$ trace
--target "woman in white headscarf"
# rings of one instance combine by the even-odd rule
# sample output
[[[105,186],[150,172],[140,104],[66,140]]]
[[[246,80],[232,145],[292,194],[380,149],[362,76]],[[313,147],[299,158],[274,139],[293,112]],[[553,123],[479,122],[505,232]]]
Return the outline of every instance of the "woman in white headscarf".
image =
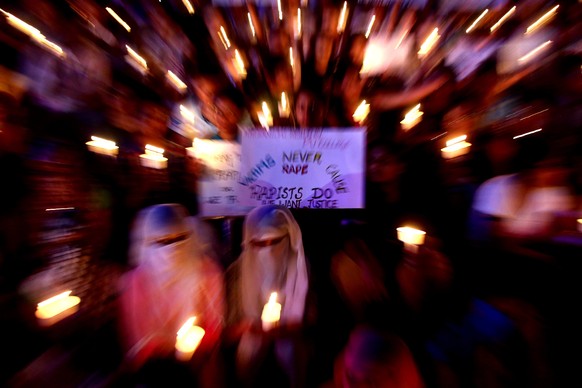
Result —
[[[241,336],[237,351],[237,367],[243,382],[252,384],[253,377],[266,355],[270,345],[274,345],[276,359],[289,378],[292,386],[302,386],[305,370],[305,359],[301,354],[300,340],[305,316],[308,287],[308,273],[300,228],[288,209],[280,206],[268,205],[253,209],[246,217],[243,229],[243,250],[238,260],[233,263],[227,273],[229,288],[229,319],[231,328]],[[281,304],[280,320],[275,330],[262,330],[261,317],[264,306],[273,292],[277,292],[277,302]]]
[[[152,360],[173,358],[178,329],[192,316],[196,317],[195,324],[205,329],[205,335],[195,355],[206,354],[201,359],[209,358],[208,354],[213,353],[220,338],[224,315],[224,281],[222,272],[218,265],[208,258],[206,250],[182,206],[175,204],[164,204],[150,207],[142,211],[137,217],[132,234],[130,260],[136,267],[125,275],[122,281],[121,306],[122,339],[126,347],[126,361],[136,371],[148,361]]]

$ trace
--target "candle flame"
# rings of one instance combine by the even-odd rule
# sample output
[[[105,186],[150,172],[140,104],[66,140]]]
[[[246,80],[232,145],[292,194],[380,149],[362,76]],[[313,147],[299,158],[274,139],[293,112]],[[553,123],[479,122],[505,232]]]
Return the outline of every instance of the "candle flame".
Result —
[[[373,14],[370,20],[367,30],[365,34],[365,37],[368,38],[370,34],[376,18],[376,16],[377,15]]]
[[[95,136],[91,136],[91,141],[87,142],[86,144],[90,146],[101,148],[107,150],[113,150],[118,149],[115,142]]]
[[[247,74],[243,60],[238,50],[239,49],[235,49],[235,65],[238,75],[244,78]]]
[[[183,3],[187,10],[188,10],[189,14],[194,14],[195,12],[194,8],[190,2],[189,0],[182,0]]]
[[[418,53],[419,56],[424,56],[430,52],[440,37],[438,33],[438,28],[435,28],[422,44]]]
[[[126,48],[130,57],[136,61],[144,70],[148,70],[148,66],[146,60],[137,53],[137,52],[127,45],[126,44]]]
[[[109,7],[105,7],[106,11],[122,26],[129,32],[131,31],[131,27],[112,9]]]
[[[177,333],[177,337],[183,337],[194,324],[196,320],[196,317],[194,316],[190,317],[189,317],[187,321],[183,324]]]
[[[93,152],[110,156],[115,156],[118,152],[118,147],[115,142],[94,136],[91,136],[91,141],[85,142],[91,152]]]
[[[411,110],[406,113],[404,119],[400,122],[402,125],[403,129],[407,130],[413,127],[420,122],[421,118],[424,113],[424,112],[420,111],[421,104],[416,104],[418,105],[414,106]]]
[[[45,326],[50,325],[66,317],[77,311],[80,302],[80,298],[76,296],[71,296],[71,291],[69,290],[52,297],[37,304],[37,308],[35,314],[35,316],[41,320],[41,324]]]
[[[283,14],[282,9],[281,0],[277,0],[278,11],[279,19],[280,20],[284,19],[283,18]]]
[[[7,12],[0,8],[0,12],[5,15],[9,24],[34,40],[45,48],[49,50],[53,53],[60,57],[65,57],[65,54],[61,47],[50,41],[37,29],[20,19],[10,13]]]
[[[220,34],[221,32],[223,39],[224,37],[224,42],[222,43],[226,43],[227,48],[230,48],[231,46],[230,40],[229,40],[225,30],[223,26],[220,26]]]
[[[488,9],[485,9],[480,15],[471,25],[471,26],[467,28],[466,33],[470,33],[477,25],[482,18],[488,13]]]
[[[423,245],[425,240],[426,232],[409,226],[398,227],[397,230],[398,241],[399,240],[407,244],[419,245]]]
[[[492,33],[497,29],[515,12],[516,8],[516,6],[513,6],[509,11],[500,18],[498,22],[493,25],[490,29],[491,34]]]
[[[467,135],[462,135],[447,141],[446,144],[448,146],[455,145],[453,144],[459,143],[467,139]]]
[[[344,1],[344,2],[340,15],[337,27],[337,32],[340,33],[344,31],[346,23],[347,17],[347,1]]]
[[[513,138],[513,139],[517,139],[532,134],[539,132],[543,130],[543,128],[540,128],[538,129],[518,135],[514,137]]]
[[[168,79],[179,91],[183,91],[187,89],[187,85],[175,74],[172,71],[168,70],[166,75]]]
[[[181,115],[187,120],[192,122],[195,120],[195,116],[194,113],[183,105],[181,104],[179,107]]]
[[[8,23],[20,31],[31,37],[35,36],[42,35],[40,31],[29,24],[18,18],[12,14],[7,12],[0,8],[0,12],[2,12],[7,18]]]
[[[448,146],[443,148],[440,150],[444,153],[450,153],[461,150],[462,149],[470,147],[472,144],[465,141],[463,141],[450,145],[446,145]]]
[[[250,12],[247,13],[250,28],[253,38],[257,37],[256,36],[256,32],[253,24],[252,19]]]
[[[284,109],[288,108],[287,107],[287,101],[285,92],[282,92],[281,95],[281,101]]]
[[[524,34],[529,34],[535,31],[536,30],[540,27],[546,24],[550,19],[554,17],[560,5],[556,5],[556,6],[542,16],[535,22],[526,29],[526,33]]]
[[[298,37],[301,36],[302,28],[302,22],[301,9],[299,8],[297,8],[297,35]]]
[[[358,107],[357,107],[352,116],[354,120],[361,124],[364,121],[368,115],[370,111],[370,105],[365,101],[367,100],[362,100],[362,101]]]
[[[65,298],[69,296],[72,292],[71,290],[66,290],[68,291],[63,292],[45,300],[37,304],[37,307],[43,307]]]
[[[155,153],[162,154],[166,151],[165,150],[161,148],[148,144],[146,144],[145,149],[151,151]]]
[[[527,54],[518,59],[518,62],[522,62],[524,63],[528,62],[531,58],[535,56],[541,51],[548,47],[552,42],[551,40],[540,45],[531,51]]]

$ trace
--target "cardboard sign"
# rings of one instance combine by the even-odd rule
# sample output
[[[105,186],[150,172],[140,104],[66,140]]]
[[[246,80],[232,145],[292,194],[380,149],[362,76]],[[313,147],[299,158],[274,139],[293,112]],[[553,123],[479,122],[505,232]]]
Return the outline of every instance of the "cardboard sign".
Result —
[[[349,128],[345,129],[324,129],[302,130],[293,129],[249,130],[242,133],[242,153],[238,192],[238,197],[242,205],[255,206],[267,204],[276,204],[291,208],[337,209],[342,208],[364,208],[365,158],[365,128]]]
[[[241,148],[239,143],[220,140],[206,140],[196,139],[192,148],[188,149],[189,154],[197,159],[203,165],[203,170],[198,182],[199,216],[204,217],[233,216],[246,214],[248,210],[241,206],[238,196],[238,188]]]

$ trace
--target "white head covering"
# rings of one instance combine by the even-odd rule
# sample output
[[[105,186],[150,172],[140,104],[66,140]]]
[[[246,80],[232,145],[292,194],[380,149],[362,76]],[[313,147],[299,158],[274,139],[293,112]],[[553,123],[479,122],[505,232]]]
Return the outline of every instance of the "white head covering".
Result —
[[[190,257],[199,258],[201,254],[201,250],[196,248],[200,245],[197,236],[193,234],[195,228],[188,217],[185,209],[180,204],[163,204],[149,207],[140,212],[135,219],[131,235],[130,250],[129,260],[131,265],[138,266],[148,260],[147,249],[154,241],[167,236],[173,236],[186,233],[188,237],[186,241],[189,245]]]
[[[156,295],[161,298],[166,295],[169,299],[165,302],[159,301],[158,306],[152,306],[152,309],[160,309],[160,313],[167,314],[170,308],[175,313],[176,308],[184,310],[180,315],[184,320],[193,312],[200,309],[193,295],[197,295],[200,282],[199,275],[200,271],[198,267],[201,263],[201,250],[188,221],[186,210],[179,204],[164,204],[150,207],[139,213],[132,234],[130,261],[148,278],[148,289],[152,291],[152,298]],[[165,238],[178,237],[182,238],[166,246],[155,242]],[[170,303],[167,307],[162,305]]]
[[[303,317],[308,286],[308,278],[301,231],[296,221],[288,209],[280,206],[268,205],[253,209],[246,217],[243,232],[243,251],[240,258],[241,262],[241,291],[244,315],[248,318],[260,319],[263,306],[267,302],[271,292],[278,292],[278,300],[282,305],[281,322],[292,323],[300,323]],[[250,242],[278,238],[285,237],[279,243],[265,247],[256,247]]]

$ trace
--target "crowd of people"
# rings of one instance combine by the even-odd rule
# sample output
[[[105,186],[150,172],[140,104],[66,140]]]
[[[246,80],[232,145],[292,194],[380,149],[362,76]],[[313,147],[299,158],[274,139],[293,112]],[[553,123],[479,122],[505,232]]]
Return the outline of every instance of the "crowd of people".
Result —
[[[458,2],[412,1],[349,4],[326,1],[232,4],[179,1],[21,0],[0,8],[0,176],[0,281],[3,334],[11,359],[0,378],[16,386],[34,385],[79,351],[83,361],[63,372],[71,386],[143,386],[438,387],[571,386],[577,365],[569,356],[581,339],[575,306],[581,241],[582,179],[580,11],[581,2],[507,1]],[[243,217],[200,218],[197,182],[204,166],[186,151],[195,138],[239,142],[244,130],[344,128],[366,127],[365,209],[290,209],[270,205],[257,207]],[[34,305],[55,290],[74,283],[83,300],[79,312],[47,333],[33,323]],[[182,325],[193,315],[206,334],[188,361],[176,359],[176,336]],[[397,227],[410,224],[427,232],[424,244],[413,248],[397,240]],[[168,168],[158,170],[139,163],[146,144],[164,149]],[[118,147],[115,157],[92,153],[85,144],[93,136],[114,141]],[[277,326],[264,328],[261,313],[274,292],[281,309]],[[468,145],[452,158],[444,148],[461,136]],[[34,339],[33,347],[19,346],[22,335]],[[422,44],[437,28],[436,46]],[[416,108],[417,116],[411,123],[406,117]]]

